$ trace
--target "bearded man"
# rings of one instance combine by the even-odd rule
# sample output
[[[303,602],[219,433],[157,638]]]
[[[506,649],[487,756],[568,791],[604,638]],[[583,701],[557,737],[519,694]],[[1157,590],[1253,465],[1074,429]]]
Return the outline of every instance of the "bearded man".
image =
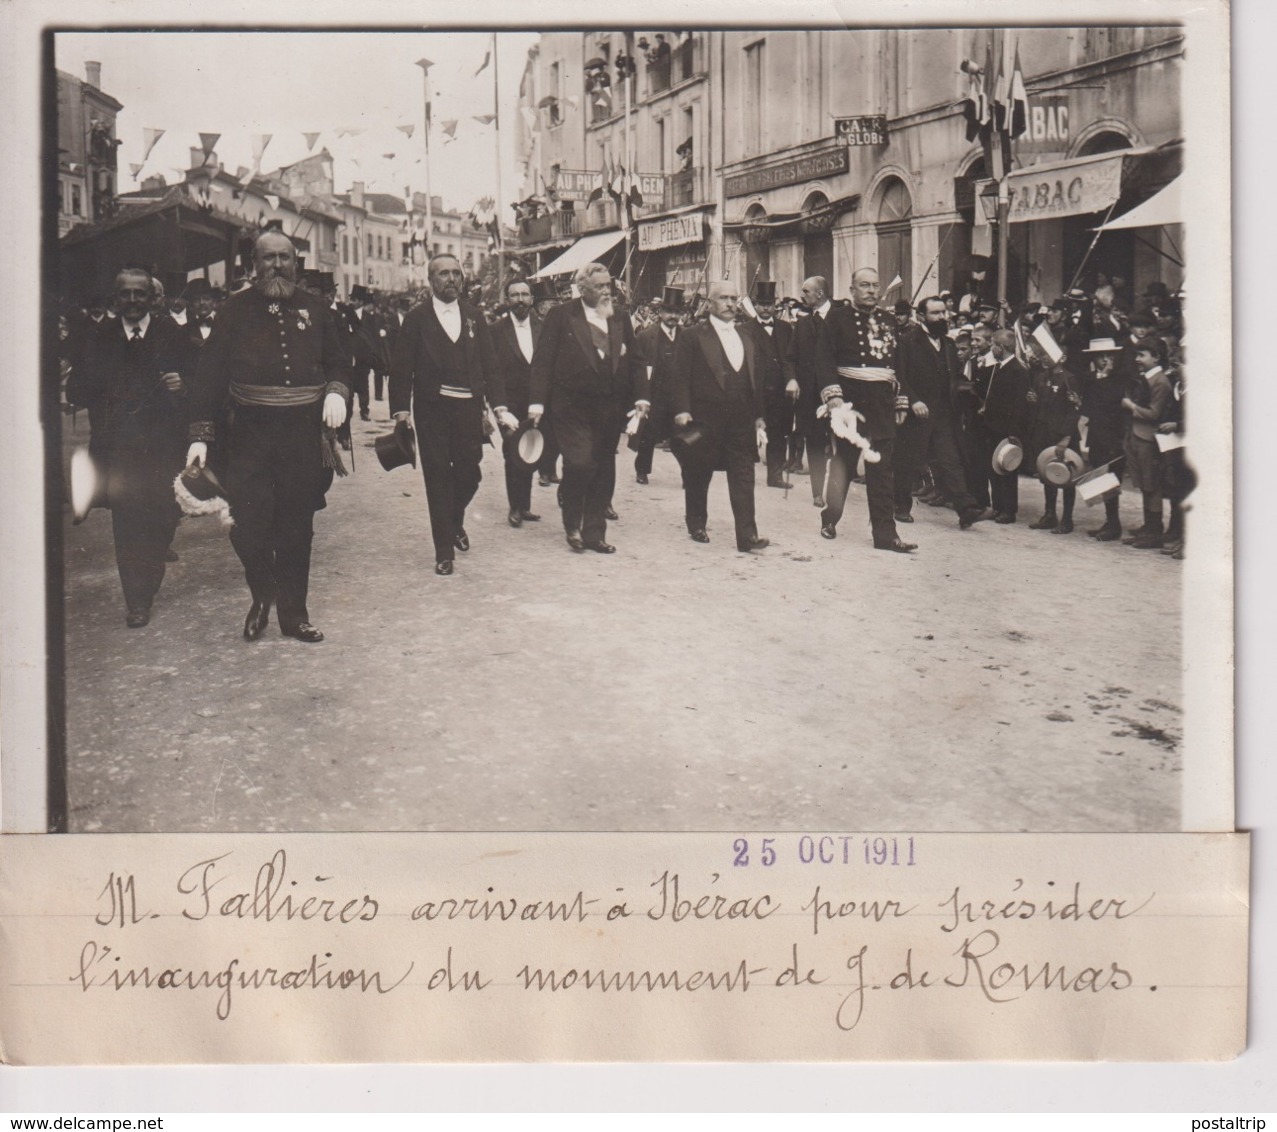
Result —
[[[243,565],[253,600],[242,631],[246,640],[258,640],[268,624],[271,606],[277,604],[281,633],[310,644],[324,640],[322,632],[310,623],[307,600],[314,512],[324,506],[324,495],[334,462],[333,432],[346,421],[350,368],[348,356],[324,300],[296,286],[296,254],[291,240],[280,231],[268,230],[254,244],[255,283],[228,299],[200,356],[192,400],[188,464],[204,465],[210,443],[228,446],[226,488],[234,523],[230,540]],[[224,437],[214,425],[218,410],[228,396],[234,404],[233,423]]]

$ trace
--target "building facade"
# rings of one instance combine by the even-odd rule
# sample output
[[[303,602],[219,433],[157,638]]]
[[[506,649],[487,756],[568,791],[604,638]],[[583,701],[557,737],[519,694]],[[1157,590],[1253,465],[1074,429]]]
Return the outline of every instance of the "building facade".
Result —
[[[124,106],[101,88],[101,65],[88,61],[84,80],[60,70],[56,72],[57,174],[58,235],[62,236],[78,223],[89,223],[109,217],[114,207],[118,185],[116,117]]]
[[[1106,218],[1126,211],[1175,177],[1182,166],[1180,92],[1184,37],[1177,26],[1106,28],[758,30],[664,32],[669,51],[651,59],[638,45],[655,33],[547,33],[530,55],[521,95],[526,131],[527,190],[546,202],[545,214],[520,226],[523,245],[543,267],[586,235],[617,232],[609,266],[621,276],[618,248],[629,252],[631,278],[641,299],[666,282],[703,288],[703,278],[730,278],[745,290],[758,279],[773,279],[782,295],[796,295],[804,277],[823,274],[845,296],[856,267],[875,267],[894,300],[952,288],[961,281],[973,254],[993,254],[995,229],[985,214],[990,191],[983,150],[967,137],[962,101],[968,89],[963,60],[985,64],[994,48],[1019,59],[1028,92],[1028,133],[1016,141],[1010,190],[1020,203],[1009,223],[1008,295],[1013,301],[1052,297],[1070,286],[1079,267],[1125,278],[1135,289],[1159,280],[1174,289],[1183,277],[1179,224],[1095,235]],[[632,155],[632,170],[659,192],[645,193],[627,240],[612,198],[587,207],[581,199],[620,152]],[[628,45],[637,65],[628,118],[615,59]]]

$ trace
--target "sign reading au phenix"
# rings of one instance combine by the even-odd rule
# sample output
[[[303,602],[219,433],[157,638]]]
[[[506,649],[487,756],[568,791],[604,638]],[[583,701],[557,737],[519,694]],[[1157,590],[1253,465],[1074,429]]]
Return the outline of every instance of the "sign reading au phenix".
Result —
[[[703,215],[700,212],[641,223],[639,227],[639,238],[638,247],[640,251],[652,251],[701,241],[703,237]]]

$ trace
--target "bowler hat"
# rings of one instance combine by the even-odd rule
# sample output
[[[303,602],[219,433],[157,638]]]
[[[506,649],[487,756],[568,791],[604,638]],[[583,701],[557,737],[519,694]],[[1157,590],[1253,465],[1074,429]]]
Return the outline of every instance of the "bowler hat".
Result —
[[[381,435],[375,439],[374,445],[378,459],[385,470],[390,471],[404,464],[411,464],[415,469],[417,465],[415,439],[412,429],[406,421],[398,421],[391,433]]]
[[[1165,283],[1160,281],[1152,281],[1145,290],[1142,297],[1146,299],[1166,299],[1170,297],[1168,289]]]
[[[776,301],[776,282],[766,280],[758,280],[753,287],[753,302],[765,305],[774,305]]]
[[[539,462],[543,454],[545,442],[543,433],[530,420],[524,420],[514,434],[514,452],[519,462],[527,468],[535,467]]]
[[[208,280],[203,277],[197,277],[187,282],[182,293],[182,298],[189,301],[212,294],[212,289]]]
[[[998,443],[994,450],[991,461],[993,471],[997,474],[1004,475],[1013,473],[1018,470],[1023,460],[1023,449],[1018,439],[1014,437],[1008,437]]]
[[[554,285],[551,281],[543,279],[533,279],[532,284],[532,294],[534,303],[540,303],[546,301],[557,301],[558,296]]]

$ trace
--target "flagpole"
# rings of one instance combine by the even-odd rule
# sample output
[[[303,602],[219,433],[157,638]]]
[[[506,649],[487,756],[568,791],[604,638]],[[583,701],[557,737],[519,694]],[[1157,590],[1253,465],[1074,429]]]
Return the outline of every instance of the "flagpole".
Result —
[[[424,257],[425,265],[422,272],[428,281],[428,267],[431,254],[431,243],[433,231],[433,205],[431,191],[430,155],[431,107],[428,72],[432,63],[424,57],[416,62],[423,72],[424,103],[423,121],[425,194],[426,198],[425,251]]]
[[[619,205],[625,242],[625,256],[624,279],[628,302],[633,303],[631,255],[632,257],[632,216],[629,211],[629,184],[634,176],[634,163],[631,148],[631,101],[633,74],[636,69],[633,58],[633,32],[628,30],[625,34],[625,100],[624,145],[626,174],[622,179],[622,198]]]
[[[997,147],[999,154],[1006,154],[1007,161],[999,162],[1003,167],[998,182],[997,212],[998,234],[998,276],[997,297],[999,306],[998,315],[998,325],[1005,328],[1006,320],[1007,279],[1009,256],[1009,208],[1010,122],[1006,123],[1005,132],[1003,125],[997,118],[997,109],[995,105],[993,127],[994,132],[993,146]],[[1001,70],[1005,62],[1004,43],[999,43],[995,56],[998,60],[999,72],[998,82],[1002,81]],[[1003,112],[1009,119],[1010,109],[1008,105]],[[1007,33],[994,31],[994,36]],[[1006,140],[1004,149],[1004,131]]]
[[[498,299],[501,298],[504,274],[503,217],[500,136],[500,107],[498,49],[496,32],[492,36],[492,51],[494,94],[494,130],[496,157],[496,223],[495,238],[497,258],[496,286]]]

